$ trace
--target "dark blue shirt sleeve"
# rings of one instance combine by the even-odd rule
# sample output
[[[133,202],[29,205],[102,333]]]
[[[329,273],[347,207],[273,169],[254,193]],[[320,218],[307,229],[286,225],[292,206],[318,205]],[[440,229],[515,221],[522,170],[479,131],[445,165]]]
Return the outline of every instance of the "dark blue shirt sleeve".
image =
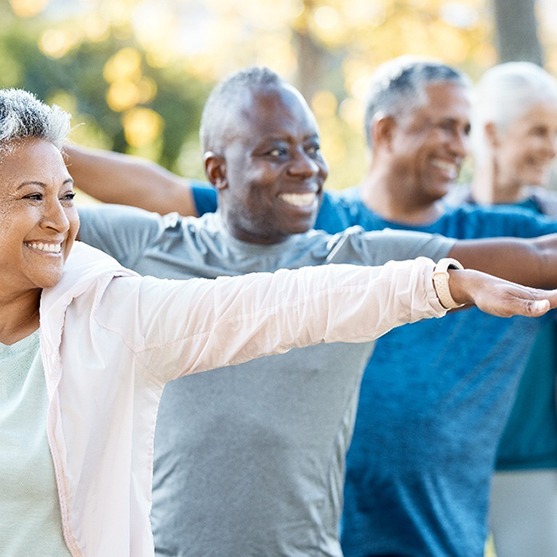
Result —
[[[198,216],[200,216],[208,212],[215,212],[217,208],[217,196],[215,188],[211,184],[197,181],[191,181],[191,188],[195,206]]]

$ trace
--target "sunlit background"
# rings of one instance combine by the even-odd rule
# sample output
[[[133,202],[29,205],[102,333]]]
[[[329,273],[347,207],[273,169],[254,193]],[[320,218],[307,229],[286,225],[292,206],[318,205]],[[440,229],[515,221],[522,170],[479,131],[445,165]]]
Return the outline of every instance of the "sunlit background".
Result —
[[[312,107],[320,125],[323,149],[331,168],[328,188],[342,188],[358,183],[368,161],[362,133],[362,102],[370,75],[378,64],[401,54],[434,56],[465,71],[474,79],[494,63],[518,58],[538,63],[557,76],[557,2],[553,0],[97,0],[0,0],[0,87],[23,87],[50,103],[55,102],[73,114],[75,127],[72,138],[77,143],[145,156],[184,176],[204,178],[197,133],[202,105],[214,82],[243,66],[268,65],[300,89]]]
[[[474,79],[493,64],[505,59],[497,33],[523,43],[524,39],[501,26],[496,16],[497,1],[484,0],[233,0],[0,0],[0,87],[24,87],[50,103],[55,102],[73,114],[76,127],[71,137],[77,143],[146,156],[185,176],[203,177],[197,133],[201,108],[208,92],[217,80],[238,69],[253,64],[270,66],[302,91],[318,117],[323,149],[331,167],[330,188],[341,188],[357,183],[368,161],[361,129],[363,99],[369,76],[377,65],[392,57],[409,53],[436,57],[467,72]],[[513,13],[513,6],[530,6],[534,21],[518,21],[521,30],[531,28],[538,51],[532,49],[520,57],[540,63],[557,75],[557,3],[552,0],[497,0]]]

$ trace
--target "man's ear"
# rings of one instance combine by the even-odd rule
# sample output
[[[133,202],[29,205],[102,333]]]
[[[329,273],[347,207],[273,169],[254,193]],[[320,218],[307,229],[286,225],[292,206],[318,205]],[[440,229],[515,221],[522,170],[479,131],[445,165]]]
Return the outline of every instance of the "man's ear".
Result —
[[[374,146],[385,145],[389,147],[392,143],[393,133],[396,126],[396,120],[391,116],[379,116],[373,120],[372,124],[371,135]]]
[[[227,188],[226,171],[226,163],[224,157],[216,154],[208,150],[204,155],[205,172],[210,182],[217,190],[221,190]]]

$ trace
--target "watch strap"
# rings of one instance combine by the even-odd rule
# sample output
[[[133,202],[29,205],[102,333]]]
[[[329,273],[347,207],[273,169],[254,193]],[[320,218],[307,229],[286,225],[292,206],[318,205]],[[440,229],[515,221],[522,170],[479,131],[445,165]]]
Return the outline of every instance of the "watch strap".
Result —
[[[439,260],[434,268],[432,275],[433,284],[439,300],[441,304],[448,310],[457,308],[466,305],[457,303],[453,298],[450,291],[449,282],[449,276],[448,269],[457,269],[462,270],[463,266],[456,259],[450,258],[444,258]]]

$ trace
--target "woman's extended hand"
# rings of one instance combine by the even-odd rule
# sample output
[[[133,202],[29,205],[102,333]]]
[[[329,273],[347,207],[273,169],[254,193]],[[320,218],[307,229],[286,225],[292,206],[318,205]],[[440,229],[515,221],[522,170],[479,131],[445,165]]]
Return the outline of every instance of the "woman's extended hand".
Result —
[[[449,287],[452,296],[457,303],[473,304],[486,313],[502,317],[509,317],[517,315],[536,317],[543,315],[550,309],[557,307],[557,290],[545,290],[527,287],[474,270],[464,269],[466,270],[449,270]]]

